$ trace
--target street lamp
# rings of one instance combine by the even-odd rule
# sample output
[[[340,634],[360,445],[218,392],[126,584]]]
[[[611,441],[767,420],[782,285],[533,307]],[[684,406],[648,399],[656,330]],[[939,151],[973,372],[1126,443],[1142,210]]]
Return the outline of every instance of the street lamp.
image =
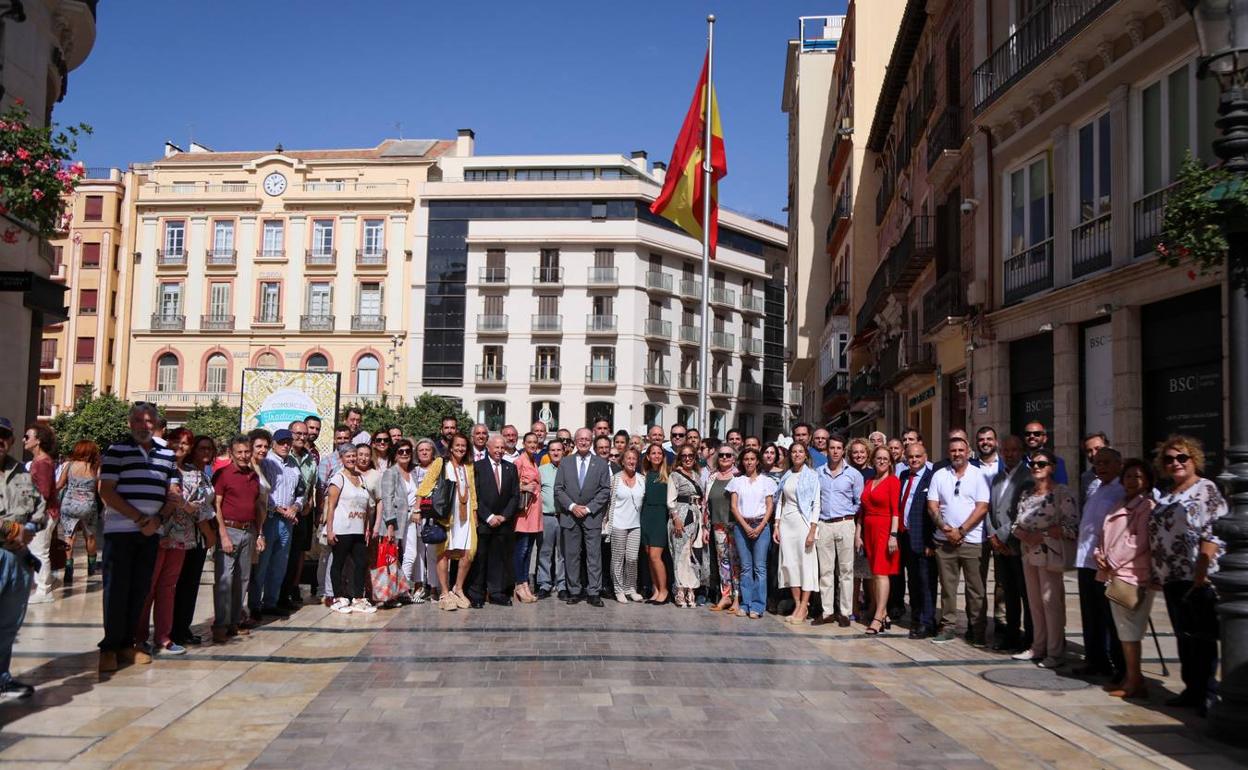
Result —
[[[1228,334],[1230,434],[1224,472],[1219,478],[1229,494],[1230,512],[1214,524],[1214,533],[1226,543],[1226,552],[1219,562],[1220,570],[1212,579],[1219,592],[1222,650],[1222,681],[1219,689],[1220,699],[1209,711],[1210,725],[1224,737],[1239,742],[1248,740],[1248,410],[1238,401],[1248,393],[1248,292],[1228,279]],[[1227,169],[1242,178],[1248,176],[1248,66],[1248,0],[1182,0],[1195,23],[1201,54],[1199,76],[1216,76],[1222,91],[1217,124],[1222,136],[1214,142],[1214,150]],[[1248,259],[1248,222],[1236,222],[1227,231],[1229,247],[1224,272],[1231,277],[1233,261]]]

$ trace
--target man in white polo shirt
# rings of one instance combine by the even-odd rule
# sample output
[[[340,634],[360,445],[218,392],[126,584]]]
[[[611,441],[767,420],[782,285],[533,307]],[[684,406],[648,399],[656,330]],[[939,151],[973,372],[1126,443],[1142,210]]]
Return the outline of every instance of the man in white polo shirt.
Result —
[[[932,641],[938,644],[956,640],[957,592],[960,572],[966,583],[965,596],[968,625],[967,638],[973,646],[985,646],[986,608],[983,572],[986,557],[982,524],[990,499],[989,485],[980,471],[969,464],[970,448],[964,435],[952,435],[947,439],[948,465],[935,471],[928,491],[928,512],[935,523],[936,552],[941,590],[941,630]]]

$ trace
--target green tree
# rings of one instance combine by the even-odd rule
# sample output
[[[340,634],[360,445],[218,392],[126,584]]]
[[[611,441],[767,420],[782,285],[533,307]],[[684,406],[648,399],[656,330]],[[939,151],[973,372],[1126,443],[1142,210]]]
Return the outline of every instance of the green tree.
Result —
[[[348,409],[358,409],[362,414],[362,427],[371,432],[393,425],[400,427],[406,437],[428,437],[438,434],[443,416],[455,416],[463,429],[472,421],[457,400],[425,391],[411,404],[392,404],[387,400],[365,404],[347,404],[342,407],[340,421],[344,421]]]
[[[60,413],[52,419],[51,426],[56,435],[58,452],[67,455],[78,440],[90,440],[96,443],[102,451],[112,444],[125,439],[129,434],[128,416],[130,403],[111,394],[93,394],[79,400],[72,411]]]
[[[184,425],[197,436],[205,435],[214,439],[220,447],[240,432],[241,416],[241,408],[228,406],[215,399],[208,406],[197,406],[191,410]]]

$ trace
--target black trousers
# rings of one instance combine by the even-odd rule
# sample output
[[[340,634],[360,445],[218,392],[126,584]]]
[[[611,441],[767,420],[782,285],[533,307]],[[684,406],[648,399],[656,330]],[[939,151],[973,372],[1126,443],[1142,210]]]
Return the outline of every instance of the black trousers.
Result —
[[[104,537],[103,564],[103,602],[104,636],[98,646],[103,651],[116,651],[133,647],[135,631],[149,591],[156,561],[159,539],[158,535],[144,535],[138,532],[108,533]]]
[[[937,622],[936,611],[939,582],[939,572],[935,557],[925,555],[922,549],[917,550],[912,546],[908,533],[901,535],[899,544],[909,590],[911,610],[910,627],[914,628],[922,625],[934,629]],[[890,605],[892,602],[892,588],[890,580]]]
[[[367,567],[368,557],[364,534],[345,534],[336,536],[336,540],[332,547],[331,580],[335,598],[357,599],[365,596],[364,590],[367,579]],[[347,584],[344,573],[348,558],[352,565],[352,574],[350,584]]]
[[[1034,628],[1029,609],[1021,555],[1017,553],[1006,555],[994,552],[992,557],[995,577],[994,604],[994,639],[1003,639],[1016,642],[1019,647],[1029,644],[1034,637]]]
[[[471,601],[484,602],[487,598],[497,600],[509,598],[510,586],[514,584],[514,568],[513,561],[514,533],[510,531],[506,524],[486,532],[479,528],[477,536],[477,548],[466,583],[466,595]]]
[[[1174,581],[1163,584],[1163,592],[1167,610],[1176,638],[1180,663],[1180,674],[1186,691],[1205,700],[1210,692],[1216,692],[1215,674],[1218,664],[1218,643],[1219,623],[1215,608],[1216,600],[1212,587],[1207,585],[1194,591],[1192,581]]]
[[[1082,567],[1077,570],[1083,642],[1087,665],[1097,667],[1106,673],[1125,672],[1125,663],[1121,645],[1105,591],[1105,583],[1096,580],[1096,570]]]
[[[197,547],[186,551],[181,572],[175,590],[171,638],[182,643],[192,635],[191,628],[196,607],[207,550],[203,547]]]

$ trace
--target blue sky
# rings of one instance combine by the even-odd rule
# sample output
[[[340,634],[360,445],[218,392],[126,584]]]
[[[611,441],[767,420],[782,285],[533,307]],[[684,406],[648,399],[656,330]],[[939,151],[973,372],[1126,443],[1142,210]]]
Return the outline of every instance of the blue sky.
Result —
[[[780,106],[786,40],[797,36],[799,15],[844,13],[845,0],[830,0],[819,5],[787,0],[633,0],[420,2],[416,1],[236,0],[112,0],[100,4],[97,44],[84,65],[70,75],[69,94],[53,115],[57,123],[88,122],[96,132],[81,143],[79,155],[91,167],[157,159],[166,138],[184,147],[191,137],[216,150],[349,147],[372,146],[401,130],[405,138],[450,138],[462,126],[476,130],[478,154],[648,151],[651,160],[667,160],[692,93],[705,47],[705,14],[716,13],[716,79],[730,172],[721,185],[720,201],[732,208],[783,220],[786,188],[786,122]]]

